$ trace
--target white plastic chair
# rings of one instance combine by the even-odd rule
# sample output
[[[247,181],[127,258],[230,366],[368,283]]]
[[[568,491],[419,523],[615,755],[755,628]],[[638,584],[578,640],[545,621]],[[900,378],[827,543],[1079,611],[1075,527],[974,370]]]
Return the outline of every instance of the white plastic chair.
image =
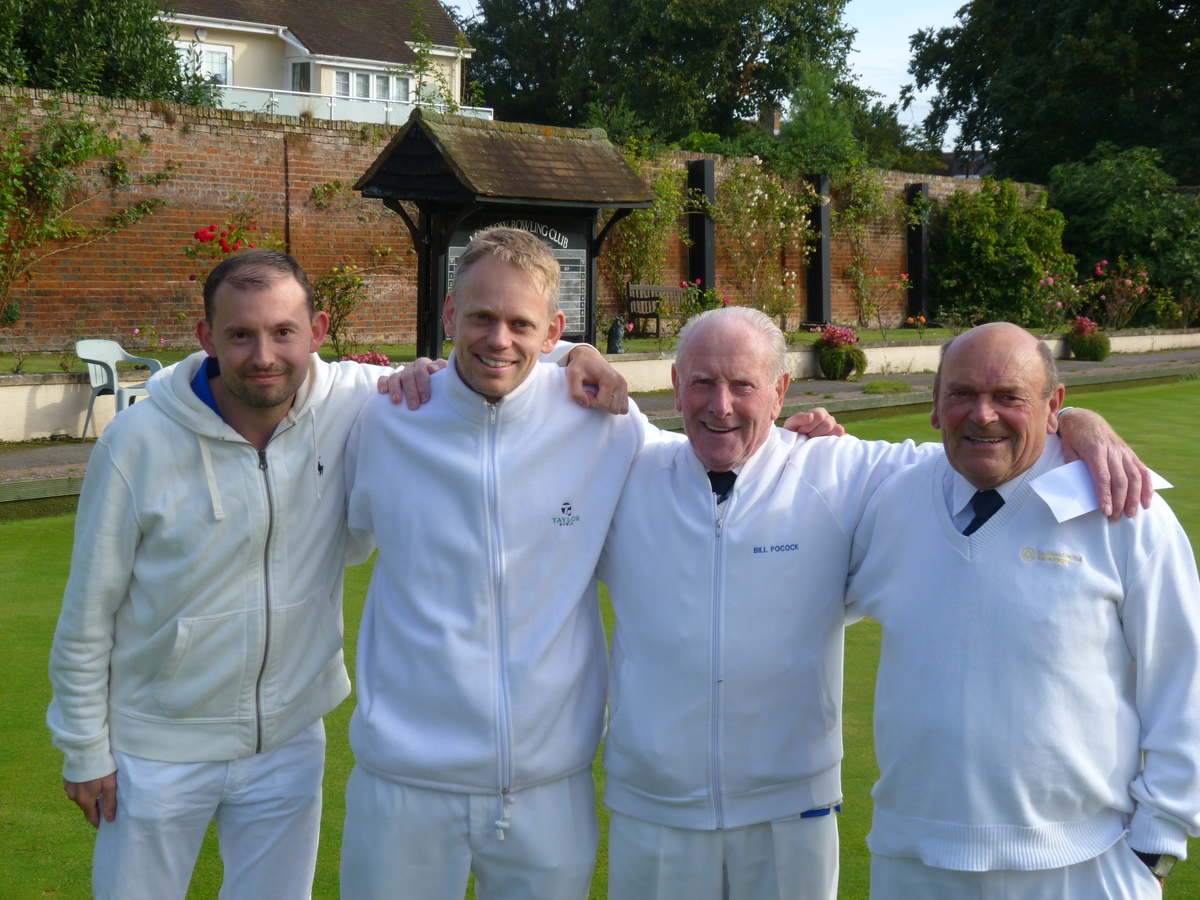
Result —
[[[148,396],[144,383],[124,387],[119,384],[116,365],[119,362],[147,363],[152,373],[163,368],[162,363],[154,358],[134,356],[125,351],[116,341],[89,339],[77,341],[75,345],[75,353],[87,366],[92,391],[86,420],[81,441],[85,440],[93,409],[95,398],[101,395],[115,395],[116,412],[122,411],[139,396]]]

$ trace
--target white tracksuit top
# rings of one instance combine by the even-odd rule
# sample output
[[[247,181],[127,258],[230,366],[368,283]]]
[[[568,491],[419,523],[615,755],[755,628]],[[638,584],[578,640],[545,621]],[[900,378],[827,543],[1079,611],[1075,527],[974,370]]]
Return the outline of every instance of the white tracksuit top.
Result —
[[[603,731],[608,653],[598,607],[594,569],[626,475],[649,427],[640,412],[621,417],[578,407],[569,397],[564,370],[540,364],[520,387],[493,405],[466,386],[456,374],[453,356],[449,367],[433,377],[433,400],[415,412],[376,397],[365,405],[346,448],[350,528],[373,533],[380,548],[358,639],[358,703],[350,728],[357,764],[378,777],[422,787],[476,793],[519,790],[570,775],[590,765]]]
[[[342,457],[346,438],[357,412],[385,368],[310,360],[309,372],[292,408],[261,454],[194,394],[190,381],[207,357],[201,351],[156,375],[149,383],[149,398],[132,405],[109,424],[92,454],[79,504],[72,566],[49,663],[54,695],[47,717],[56,746],[65,754],[64,776],[73,781],[95,780],[116,770],[111,749],[166,762],[220,761],[244,757],[277,746],[334,708],[350,691],[342,654],[342,586],[347,543]]]
[[[693,829],[733,828],[790,816],[840,801],[841,718],[844,590],[854,529],[872,491],[891,473],[929,453],[940,453],[940,445],[895,445],[846,437],[807,440],[774,428],[765,443],[744,466],[720,517],[704,468],[687,444],[647,446],[633,466],[602,556],[600,577],[609,587],[616,616],[610,685],[610,723],[605,747],[606,805],[623,814],[668,826]]]

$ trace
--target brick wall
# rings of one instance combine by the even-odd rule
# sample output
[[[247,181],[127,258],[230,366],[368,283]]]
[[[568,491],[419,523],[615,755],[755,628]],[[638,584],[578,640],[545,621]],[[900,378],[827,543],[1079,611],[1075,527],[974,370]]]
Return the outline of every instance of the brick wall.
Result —
[[[221,223],[242,203],[230,201],[233,194],[251,197],[260,208],[259,224],[281,238],[313,276],[348,262],[364,267],[386,262],[387,267],[367,276],[370,300],[353,324],[364,340],[412,340],[415,316],[415,258],[404,222],[376,201],[364,201],[349,188],[377,156],[396,129],[134,101],[105,101],[102,107],[92,98],[57,94],[65,113],[83,111],[142,151],[132,166],[136,173],[159,171],[169,163],[177,166],[171,181],[156,187],[135,187],[81,210],[80,222],[93,221],[134,200],[153,195],[168,201],[157,213],[102,241],[52,257],[34,270],[32,280],[16,285],[12,296],[23,305],[22,319],[0,331],[0,345],[19,345],[36,350],[61,348],[81,335],[116,338],[129,348],[140,341],[131,335],[134,327],[166,337],[170,344],[193,345],[194,320],[203,313],[200,288],[189,276],[208,269],[183,255],[197,228]],[[0,120],[15,115],[35,129],[50,93],[0,90]],[[313,204],[313,188],[341,180],[346,187],[332,192],[326,209]]]
[[[67,346],[80,336],[113,338],[132,348],[163,336],[172,345],[192,346],[194,323],[202,309],[198,284],[188,277],[206,269],[183,255],[196,228],[221,223],[238,204],[230,196],[252,197],[260,209],[259,224],[287,241],[291,251],[313,276],[345,263],[384,267],[367,276],[370,299],[351,323],[361,342],[410,342],[414,339],[416,258],[401,218],[349,190],[394,134],[395,128],[176,106],[159,102],[103,101],[80,96],[0,89],[0,120],[15,119],[34,129],[45,102],[56,99],[66,113],[82,110],[142,151],[133,168],[146,174],[176,164],[174,178],[159,187],[137,187],[81,211],[80,221],[101,217],[132,200],[155,195],[168,201],[165,207],[128,229],[87,247],[69,250],[39,265],[29,281],[16,285],[12,295],[24,308],[17,324],[0,329],[0,346],[53,351]],[[852,322],[855,309],[844,273],[849,257],[845,242],[834,239],[832,259],[833,314],[836,321]],[[906,268],[905,236],[880,233],[873,238],[881,272],[892,279]],[[962,180],[886,172],[889,194],[901,193],[911,181],[928,181],[934,198],[974,184]],[[803,317],[806,302],[801,253],[788,250],[782,264],[798,274],[789,287],[796,303],[788,325],[795,328]],[[600,331],[621,305],[610,279],[601,274],[598,289]],[[665,282],[678,283],[687,273],[687,248],[680,242],[667,253]],[[740,297],[718,234],[718,283],[736,302]],[[675,153],[662,164],[683,167],[701,154]],[[727,177],[733,162],[714,156],[719,183]],[[326,192],[325,203],[314,202],[313,189],[336,182],[343,186]],[[892,316],[903,312],[898,300]]]
[[[901,273],[907,273],[907,237],[905,229],[877,226],[869,229],[868,251],[885,279],[897,282]],[[836,322],[850,324],[857,320],[851,284],[845,273],[851,262],[851,249],[847,240],[834,234],[830,250],[832,319]],[[891,199],[905,194],[910,183],[928,182],[931,199],[940,201],[959,189],[978,190],[979,181],[942,176],[921,175],[886,170],[883,174],[887,198]],[[789,328],[796,328],[804,321],[807,303],[804,254],[799,247],[785,252],[780,268],[796,273],[797,277],[789,281],[788,288],[794,303],[788,322]],[[718,227],[717,234],[717,285],[726,291],[732,302],[742,302],[746,299],[731,270],[731,265]],[[724,157],[708,154],[677,152],[664,157],[663,163],[685,169],[688,161],[707,158],[715,161],[715,178],[718,189],[734,167],[734,161]],[[681,242],[666,255],[663,283],[676,284],[687,276],[687,248]],[[603,260],[598,296],[599,318],[603,324],[620,311],[622,303],[613,290],[610,278],[604,277]],[[906,298],[898,293],[884,308],[884,316],[896,322],[906,315]]]

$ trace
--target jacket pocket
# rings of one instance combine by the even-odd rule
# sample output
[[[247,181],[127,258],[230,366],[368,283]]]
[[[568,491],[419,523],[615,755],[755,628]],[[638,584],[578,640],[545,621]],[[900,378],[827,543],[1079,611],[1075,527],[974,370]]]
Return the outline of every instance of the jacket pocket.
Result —
[[[275,613],[275,654],[277,677],[272,677],[280,706],[286,707],[301,697],[327,668],[332,660],[341,653],[343,641],[341,617],[337,607],[325,596],[311,596],[299,605],[277,609]]]
[[[215,616],[177,619],[175,642],[169,655],[153,684],[154,696],[167,716],[180,719],[225,719],[237,716],[247,664],[248,625],[245,611]]]

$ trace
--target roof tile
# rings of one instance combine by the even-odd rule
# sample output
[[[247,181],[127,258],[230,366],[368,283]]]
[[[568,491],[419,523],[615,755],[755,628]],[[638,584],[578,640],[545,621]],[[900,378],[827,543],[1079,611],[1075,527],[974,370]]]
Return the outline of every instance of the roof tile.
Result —
[[[286,27],[314,55],[358,58],[396,64],[410,64],[417,58],[408,43],[415,41],[409,0],[173,0],[162,5],[180,14]],[[424,32],[429,41],[436,45],[455,46],[461,33],[441,4],[435,0],[416,0]]]
[[[653,193],[601,130],[570,129],[520,123],[507,123],[443,114],[417,109],[355,186],[366,197],[406,200],[439,200],[450,202],[529,200],[593,207],[650,206]]]

